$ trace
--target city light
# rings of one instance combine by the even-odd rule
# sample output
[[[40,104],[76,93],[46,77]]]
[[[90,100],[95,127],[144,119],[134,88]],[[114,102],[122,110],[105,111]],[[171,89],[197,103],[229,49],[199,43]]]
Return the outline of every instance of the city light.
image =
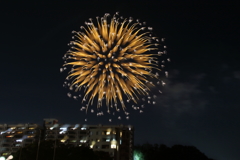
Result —
[[[29,137],[26,135],[24,135],[21,139],[17,139],[16,142],[21,142],[25,139]]]
[[[144,160],[144,158],[142,152],[134,150],[134,160]]]
[[[79,124],[76,124],[74,128],[71,128],[74,130],[78,128],[79,126]]]
[[[9,130],[4,131],[3,130],[0,134],[3,134],[9,132],[9,134],[12,130],[12,128],[7,129]]]
[[[59,125],[58,124],[54,124],[50,129],[50,130],[54,130],[53,129],[58,127]]]
[[[0,160],[9,160],[13,159],[13,156],[11,155],[6,159],[6,158],[2,156],[1,155]]]

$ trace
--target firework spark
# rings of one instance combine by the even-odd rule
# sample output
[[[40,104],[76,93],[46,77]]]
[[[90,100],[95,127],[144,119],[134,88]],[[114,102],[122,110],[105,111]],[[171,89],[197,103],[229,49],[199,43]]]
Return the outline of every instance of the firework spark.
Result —
[[[148,80],[159,79],[158,71],[160,71],[159,67],[158,57],[166,53],[159,51],[159,38],[152,36],[152,27],[146,27],[145,22],[141,23],[137,19],[134,23],[132,18],[124,19],[123,17],[119,17],[117,12],[112,18],[107,14],[100,18],[97,16],[95,25],[90,17],[89,22],[85,22],[85,27],[81,26],[81,32],[73,31],[73,41],[70,42],[71,49],[63,56],[65,62],[61,71],[66,70],[67,66],[71,66],[71,69],[66,79],[72,81],[68,84],[66,81],[64,85],[77,92],[84,89],[84,96],[81,97],[83,102],[87,101],[86,107],[82,107],[83,110],[87,110],[89,105],[93,105],[96,98],[98,108],[106,104],[108,111],[112,108],[116,108],[119,112],[117,105],[119,101],[124,111],[126,110],[124,99],[128,102],[131,101],[137,103],[140,95],[147,95],[148,97],[151,87],[156,85]],[[149,98],[147,102],[151,102]],[[162,38],[160,41],[165,41]],[[163,46],[164,49],[167,46]]]

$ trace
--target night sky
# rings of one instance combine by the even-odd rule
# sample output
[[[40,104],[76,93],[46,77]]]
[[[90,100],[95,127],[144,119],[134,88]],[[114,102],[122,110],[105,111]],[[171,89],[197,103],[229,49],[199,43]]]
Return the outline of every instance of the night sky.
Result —
[[[35,123],[42,124],[43,118],[57,118],[60,123],[115,124],[132,124],[135,128],[135,144],[141,144],[146,142],[164,144],[171,146],[175,144],[190,145],[195,146],[208,157],[218,160],[240,160],[239,146],[240,138],[240,101],[238,96],[240,92],[240,66],[239,61],[240,45],[240,26],[238,14],[240,5],[237,1],[217,1],[211,2],[199,0],[187,1],[110,1],[70,1],[64,2],[18,3],[14,2],[0,3],[0,95],[0,123]],[[131,112],[130,120],[121,120],[115,119],[110,123],[107,115],[100,118],[90,113],[87,115],[88,121],[84,121],[86,114],[80,111],[81,103],[67,97],[67,91],[62,86],[67,73],[60,73],[60,68],[63,63],[62,57],[70,47],[66,46],[72,38],[71,30],[77,30],[89,19],[109,13],[113,15],[118,10],[121,16],[138,18],[142,21],[146,21],[149,26],[153,27],[154,34],[161,38],[166,38],[167,52],[172,61],[165,66],[169,73],[169,78],[164,78],[166,85],[162,89],[163,94],[158,94],[157,105],[146,107],[143,114]]]

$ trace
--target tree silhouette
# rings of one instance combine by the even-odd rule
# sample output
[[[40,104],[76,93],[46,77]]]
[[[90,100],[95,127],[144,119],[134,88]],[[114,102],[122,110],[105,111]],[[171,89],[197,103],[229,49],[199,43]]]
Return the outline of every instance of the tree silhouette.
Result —
[[[205,155],[199,151],[196,147],[192,146],[175,145],[171,147],[167,147],[166,145],[160,144],[162,145],[154,144],[154,145],[146,143],[146,144],[134,146],[134,150],[142,153],[144,157],[144,160],[154,160],[158,159],[165,160],[212,160],[214,159],[210,159]]]
[[[74,160],[78,159],[85,160],[103,160],[103,158],[105,158],[104,160],[111,160],[111,159],[108,153],[95,152],[91,149],[87,147],[75,147],[69,144],[65,144],[58,141],[41,141],[39,148],[38,147],[38,143],[34,143],[27,146],[23,148],[20,148],[17,152],[13,154],[13,160],[36,160],[34,159],[41,160],[63,160],[70,159]]]

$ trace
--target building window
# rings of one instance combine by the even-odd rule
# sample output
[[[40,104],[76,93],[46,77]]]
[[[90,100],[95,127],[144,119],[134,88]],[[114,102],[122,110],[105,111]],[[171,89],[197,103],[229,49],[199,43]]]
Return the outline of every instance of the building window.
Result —
[[[14,137],[14,135],[6,135],[8,136],[4,136],[7,138]]]
[[[95,147],[96,149],[100,149],[100,146],[96,145]]]
[[[72,140],[69,142],[74,143],[78,140]]]
[[[102,149],[109,149],[109,145],[102,145]]]
[[[74,131],[70,131],[67,133],[72,134],[76,134],[76,132]]]
[[[116,149],[116,144],[111,144],[111,149]]]
[[[69,134],[69,138],[74,139],[75,137],[76,136],[70,135]]]
[[[32,131],[26,131],[25,134],[34,134],[34,132]]]
[[[105,142],[110,142],[111,139],[109,138],[102,138],[102,141]]]
[[[88,141],[86,140],[80,140],[81,143],[86,143]]]
[[[2,153],[3,156],[9,155],[11,153]]]
[[[84,131],[80,131],[80,134],[86,134],[88,132]]]
[[[64,135],[58,135],[58,138],[62,138],[60,139],[64,138]]]

